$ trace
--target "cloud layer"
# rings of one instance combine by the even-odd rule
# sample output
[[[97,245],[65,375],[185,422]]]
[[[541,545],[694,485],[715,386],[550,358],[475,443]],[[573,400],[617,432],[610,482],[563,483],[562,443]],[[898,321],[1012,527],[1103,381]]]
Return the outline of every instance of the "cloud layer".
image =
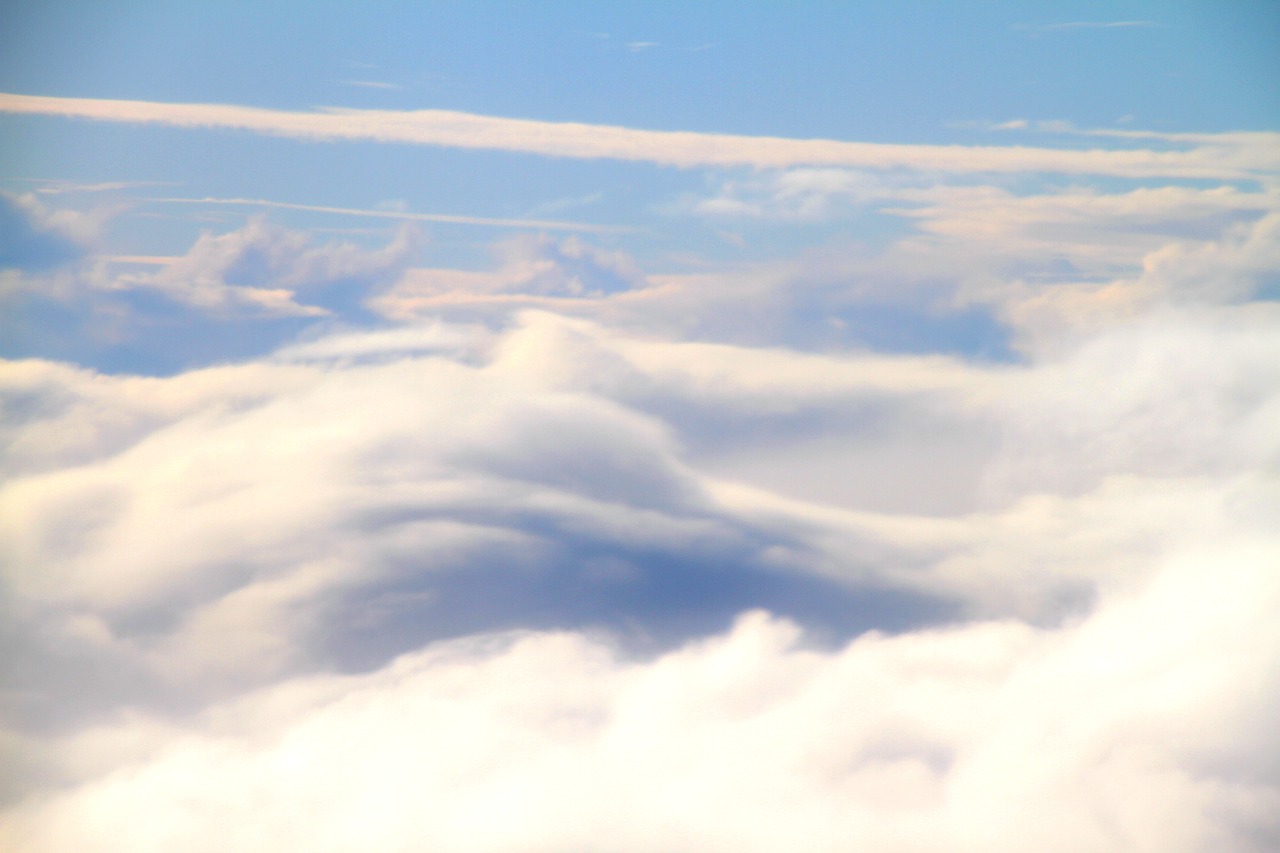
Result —
[[[1280,844],[1280,574],[1280,224],[1274,134],[1110,134],[1098,150],[901,146],[603,128],[441,112],[315,111],[0,95],[0,111],[288,136],[422,144],[711,168],[649,212],[674,247],[688,230],[722,240],[733,256],[649,251],[637,233],[528,219],[445,219],[523,229],[486,245],[494,260],[451,269],[414,225],[365,240],[291,229],[260,216],[199,236],[175,256],[105,255],[97,228],[115,209],[55,210],[31,196],[3,196],[0,306],[18,321],[0,369],[0,847],[13,851],[227,849],[1093,851],[1267,851]],[[362,215],[368,211],[261,199],[275,211]],[[792,227],[824,238],[769,243]]]
[[[1280,394],[1275,313],[1250,304],[1152,313],[1077,335],[1069,347],[1025,365],[979,365],[937,356],[826,355],[628,336],[594,323],[535,312],[507,331],[443,325],[323,337],[265,360],[153,379],[104,376],[42,361],[4,367],[9,454],[2,505],[6,610],[19,661],[5,696],[10,766],[28,768],[0,830],[13,850],[173,847],[349,847],[357,836],[377,846],[774,849],[799,837],[812,849],[1041,849],[1264,850],[1277,839],[1274,712],[1280,697],[1275,628]],[[928,491],[962,470],[974,451],[984,456],[946,512],[874,510],[880,490]],[[826,495],[803,480],[833,466],[867,478],[875,481]],[[924,469],[896,448],[971,433],[976,444],[949,440]],[[1213,362],[1187,363],[1187,348],[1216,353]],[[144,807],[163,820],[131,820]]]

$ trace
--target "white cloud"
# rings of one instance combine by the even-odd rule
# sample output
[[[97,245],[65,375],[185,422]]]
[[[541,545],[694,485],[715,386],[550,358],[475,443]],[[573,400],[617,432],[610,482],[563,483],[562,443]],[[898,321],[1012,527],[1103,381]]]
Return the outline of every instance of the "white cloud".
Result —
[[[1098,30],[1144,28],[1161,27],[1158,22],[1147,20],[1123,20],[1119,21],[1077,21],[1042,24],[1018,24],[1013,27],[1019,30],[1028,31],[1035,35],[1052,32],[1065,32],[1083,30]]]
[[[146,202],[199,205],[225,205],[259,207],[337,214],[347,216],[393,219],[409,222],[429,222],[483,226],[487,227],[535,229],[545,231],[563,231],[609,233],[625,232],[633,229],[621,227],[557,220],[535,219],[514,219],[438,214],[418,213],[402,209],[405,202],[398,202],[395,207],[384,209],[366,209],[300,204],[262,199],[205,197],[201,198],[148,198]]]
[[[1086,621],[1050,631],[997,621],[893,637],[870,634],[831,652],[804,648],[795,627],[758,613],[741,618],[731,633],[698,642],[650,662],[630,662],[594,638],[572,633],[530,633],[436,645],[360,677],[321,676],[282,684],[174,727],[143,719],[101,729],[82,742],[136,744],[88,779],[9,811],[0,830],[12,850],[317,849],[563,850],[572,848],[773,850],[800,845],[806,849],[1103,851],[1266,850],[1278,837],[1273,712],[1280,695],[1275,607],[1280,604],[1275,539],[1266,545],[1237,542],[1169,557],[1146,584],[1104,602]]]
[[[683,167],[745,165],[768,168],[808,165],[834,165],[881,169],[908,168],[939,172],[1028,172],[1229,179],[1257,177],[1280,169],[1280,156],[1272,134],[1209,136],[1186,150],[1083,150],[1018,147],[979,147],[883,144],[646,130],[619,127],[492,117],[438,110],[391,111],[327,108],[317,112],[293,112],[240,106],[47,97],[0,93],[1,112],[60,116],[127,123],[159,124],[182,127],[234,129],[300,139],[346,139],[521,152],[557,157],[620,159]]]
[[[491,271],[420,268],[410,270],[392,286],[371,297],[365,305],[385,318],[404,320],[452,309],[494,308],[506,313],[521,306],[552,305],[563,307],[574,302],[602,299],[644,286],[644,278],[634,262],[623,252],[603,250],[575,237],[559,240],[543,235],[519,235],[494,244],[497,267]]]
[[[203,234],[186,254],[154,273],[120,275],[113,284],[118,287],[142,287],[158,289],[175,300],[206,311],[233,313],[244,311],[252,314],[313,316],[328,313],[322,308],[293,301],[298,288],[318,290],[347,282],[358,282],[363,290],[377,281],[397,276],[417,248],[417,239],[412,231],[402,231],[395,241],[380,251],[368,252],[350,244],[311,247],[306,235],[271,225],[262,218],[253,218],[243,229],[223,235]]]
[[[1,376],[8,450],[0,513],[7,632],[28,663],[3,693],[6,763],[28,769],[0,823],[0,838],[14,850],[331,847],[560,848],[841,849],[1265,849],[1276,836],[1273,713],[1277,700],[1276,461],[1280,456],[1280,338],[1272,305],[1247,302],[1272,265],[1272,223],[1265,219],[1213,241],[1159,250],[1147,265],[1148,287],[1216,299],[1160,297],[1106,323],[1069,325],[1020,364],[980,364],[955,357],[825,353],[679,340],[541,312],[497,330],[443,323],[313,336],[266,359],[156,379],[103,375],[39,361],[5,363]],[[384,269],[365,252],[320,246],[258,224],[198,243],[186,262],[229,281],[296,286]],[[508,288],[568,293],[577,275],[633,274],[624,260],[579,243],[541,240],[507,246]],[[758,615],[721,634],[730,615],[757,606],[790,615],[825,641],[797,645],[795,627]],[[616,307],[662,293],[661,281],[595,301]],[[566,630],[489,636],[511,626]]]
[[[96,235],[100,217],[90,216],[69,210],[50,210],[32,194],[18,195],[0,191],[0,270],[42,271],[68,264],[83,258]]]
[[[1280,197],[1273,189],[1247,190],[1228,185],[1206,188],[1169,186],[1143,187],[1123,192],[1106,192],[1087,186],[1029,193],[986,183],[955,184],[833,168],[801,168],[722,180],[710,197],[686,199],[677,210],[712,217],[745,217],[768,221],[831,222],[870,212],[898,216],[915,222],[922,233],[952,242],[944,249],[948,257],[979,252],[1031,259],[1068,259],[1079,268],[1095,272],[1113,272],[1177,237],[1213,238],[1233,222],[1246,221],[1280,209]]]
[[[1009,350],[1024,354],[1076,341],[1083,328],[1125,322],[1166,305],[1227,305],[1274,297],[1277,196],[1272,188],[1152,186],[1118,192],[1083,186],[1028,193],[997,185],[883,179],[852,171],[805,169],[725,180],[706,204],[720,204],[758,221],[738,220],[754,232],[779,219],[860,226],[869,214],[900,216],[914,227],[906,233],[879,238],[882,244],[832,244],[783,263],[703,273],[647,277],[648,286],[610,302],[608,320],[641,323],[641,327],[718,340],[812,348],[859,344],[885,348],[884,332],[895,331],[909,350],[913,328],[923,329],[930,346],[940,349],[951,333],[963,347],[965,325],[994,319],[985,341],[1000,343],[1000,324],[1007,330]],[[1245,313],[1267,312],[1265,303]]]
[[[378,90],[392,91],[403,90],[405,87],[401,85],[384,81],[362,80],[342,80],[342,84],[347,86]]]
[[[166,674],[175,648],[189,673],[211,666],[237,681],[314,663],[315,618],[362,590],[430,591],[440,578],[497,565],[532,584],[607,593],[547,571],[607,558],[630,562],[643,576],[656,543],[662,560],[689,560],[689,573],[724,560],[740,567],[714,583],[729,586],[774,571],[830,576],[842,584],[870,579],[965,599],[978,609],[1034,616],[1162,554],[1142,544],[1151,537],[1210,537],[1233,523],[1222,502],[1255,506],[1266,494],[1226,485],[1269,463],[1280,428],[1274,321],[1188,313],[1112,327],[1037,365],[978,367],[942,357],[820,356],[719,345],[651,341],[542,313],[500,336],[444,327],[322,339],[281,351],[278,361],[149,380],[97,377],[35,362],[8,367],[10,396],[41,401],[30,420],[10,427],[18,472],[1,494],[8,584],[32,608],[97,615],[113,638]],[[934,507],[952,520],[886,515],[882,491],[927,494],[933,478],[962,474],[953,498]],[[705,471],[810,500],[807,505],[756,496],[707,478]],[[859,483],[814,490],[816,480],[842,464]],[[265,642],[238,650],[223,640],[226,613],[240,620],[236,635]],[[501,617],[481,608],[453,616],[478,629]],[[923,467],[911,442],[945,441]],[[1186,346],[1215,351],[1214,362],[1186,361]],[[165,628],[140,629],[163,612]],[[976,443],[943,440],[969,432]]]
[[[91,183],[83,183],[61,180],[36,180],[37,187],[35,191],[43,195],[55,195],[77,193],[87,193],[108,192],[150,186],[164,186],[166,182],[142,181],[111,181]]]

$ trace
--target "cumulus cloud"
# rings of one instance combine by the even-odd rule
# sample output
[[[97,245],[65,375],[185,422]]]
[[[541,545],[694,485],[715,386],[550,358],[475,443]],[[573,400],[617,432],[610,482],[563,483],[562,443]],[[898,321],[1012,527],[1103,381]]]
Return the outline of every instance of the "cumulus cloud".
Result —
[[[338,316],[355,323],[368,316],[362,304],[371,292],[390,286],[418,256],[423,240],[413,225],[406,225],[380,248],[368,248],[347,242],[316,242],[310,235],[273,224],[262,217],[252,217],[242,228],[222,233],[204,232],[184,255],[174,257],[105,256],[89,251],[82,252],[77,263],[51,269],[0,272],[0,297],[6,305],[4,351],[11,356],[37,356],[93,364],[112,370],[171,372],[195,365],[259,355],[298,335],[318,319]]]
[[[41,204],[34,195],[16,195],[0,191],[0,270],[7,268],[26,271],[41,271],[67,264],[83,257],[95,229],[94,221],[90,217],[71,211],[53,211]]]
[[[186,254],[153,273],[120,275],[112,285],[116,287],[156,289],[175,300],[209,312],[313,316],[329,313],[321,306],[300,304],[294,300],[297,290],[304,287],[312,294],[345,286],[359,293],[400,273],[419,245],[413,230],[402,230],[396,240],[381,250],[370,252],[350,244],[311,245],[306,235],[269,224],[264,218],[254,217],[241,230],[221,235],[203,234]]]
[[[491,272],[421,268],[410,270],[394,285],[369,298],[366,305],[378,314],[391,319],[406,320],[442,312],[478,311],[483,313],[496,307],[501,312],[535,305],[564,306],[576,300],[596,300],[645,286],[643,274],[625,252],[604,250],[576,237],[558,240],[542,235],[520,235],[503,240],[493,246],[497,265]]]
[[[766,226],[806,222],[858,232],[870,216],[900,216],[902,224],[857,243],[836,240],[786,261],[728,270],[647,277],[648,287],[611,302],[608,318],[715,340],[819,349],[854,345],[903,350],[921,346],[1004,360],[1077,340],[1081,329],[1130,320],[1165,305],[1219,306],[1274,299],[1276,194],[1270,186],[1150,186],[1118,191],[1097,186],[1043,187],[1034,192],[990,182],[891,180],[843,170],[794,170],[720,181],[709,198],[684,200],[682,210],[715,222],[731,217],[751,236],[767,233]],[[1267,312],[1263,304],[1244,313]]]

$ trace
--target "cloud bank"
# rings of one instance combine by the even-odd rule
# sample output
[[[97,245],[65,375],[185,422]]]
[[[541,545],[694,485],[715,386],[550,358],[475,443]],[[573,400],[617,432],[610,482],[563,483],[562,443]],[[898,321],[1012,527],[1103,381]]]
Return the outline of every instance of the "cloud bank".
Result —
[[[491,264],[448,268],[414,226],[358,243],[285,227],[260,216],[198,237],[174,257],[105,255],[95,242],[102,211],[54,210],[30,196],[4,196],[2,308],[19,319],[0,369],[0,843],[5,850],[477,850],[1268,851],[1280,844],[1280,574],[1280,226],[1274,134],[1133,134],[1112,150],[898,146],[600,128],[430,111],[287,111],[2,95],[8,112],[256,132],[302,139],[361,139],[711,168],[700,185],[653,214],[669,231],[720,233],[735,256],[638,254],[630,232],[582,228],[579,235],[512,234],[491,243]],[[796,226],[828,231],[825,245],[768,242]],[[261,200],[260,207],[360,214],[357,210]],[[883,236],[849,236],[874,215]],[[524,229],[538,220],[482,220]]]
[[[1267,850],[1280,834],[1274,714],[1280,699],[1276,514],[1280,509],[1280,354],[1271,304],[1158,309],[1083,332],[1027,364],[982,364],[931,355],[826,354],[644,337],[542,311],[503,331],[443,324],[328,335],[255,361],[153,379],[102,375],[40,360],[7,363],[2,382],[9,453],[0,498],[6,620],[17,659],[5,695],[7,766],[18,767],[0,835],[13,850],[435,846],[450,849],[776,849],[796,842],[813,849]],[[875,509],[876,494],[898,480],[909,493],[936,489],[976,452],[984,454],[959,503],[930,513]],[[873,481],[836,495],[787,480],[835,467]],[[937,435],[980,437],[946,442],[925,468],[910,463]]]

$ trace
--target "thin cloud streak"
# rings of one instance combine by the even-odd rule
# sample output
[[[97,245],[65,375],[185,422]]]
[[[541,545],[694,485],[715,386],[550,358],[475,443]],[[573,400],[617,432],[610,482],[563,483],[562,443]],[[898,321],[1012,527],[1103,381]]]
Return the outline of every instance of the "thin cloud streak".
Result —
[[[508,219],[439,214],[359,209],[283,202],[263,199],[206,197],[200,198],[166,197],[155,197],[142,200],[150,203],[207,204],[252,206],[366,217],[413,221],[497,227],[529,228],[533,229],[601,233],[618,233],[633,232],[634,228],[554,220],[526,219]]]
[[[1280,169],[1280,147],[1273,144],[1244,144],[1238,139],[1218,140],[1183,151],[1119,150],[1068,150],[1022,147],[891,144],[636,129],[623,127],[504,118],[441,110],[398,111],[327,108],[308,113],[230,105],[48,97],[0,93],[0,112],[194,128],[243,130],[269,135],[312,140],[359,140],[526,153],[576,159],[614,159],[680,167],[744,165],[765,168],[820,164],[958,172],[1093,174],[1134,177],[1247,178]]]
[[[1126,21],[1088,21],[1068,22],[1039,25],[1017,25],[1018,29],[1034,30],[1038,32],[1089,29],[1137,28],[1154,27],[1161,26],[1157,22],[1146,20],[1130,20]]]
[[[61,180],[31,179],[31,183],[40,184],[35,188],[35,192],[44,195],[55,195],[69,193],[84,193],[111,192],[149,186],[175,186],[175,182],[143,181],[118,181],[87,183],[79,183]]]
[[[344,80],[340,82],[344,85],[361,88],[385,90],[402,90],[405,88],[398,84],[380,81],[366,80]]]

